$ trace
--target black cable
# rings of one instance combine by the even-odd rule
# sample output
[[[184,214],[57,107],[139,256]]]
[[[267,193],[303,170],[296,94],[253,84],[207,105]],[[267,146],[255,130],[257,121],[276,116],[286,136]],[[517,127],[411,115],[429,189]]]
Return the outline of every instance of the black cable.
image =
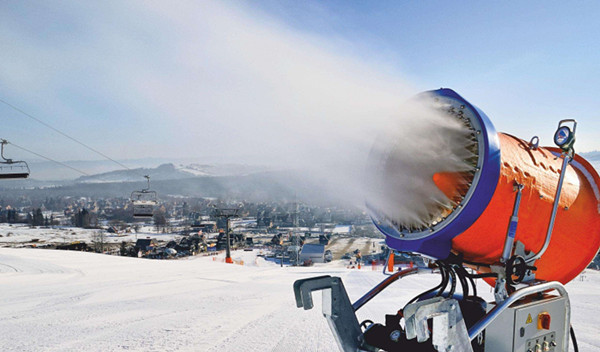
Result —
[[[437,291],[436,296],[442,296],[450,283],[449,297],[452,297],[456,290],[457,282],[457,278],[460,282],[463,292],[463,299],[469,295],[469,284],[467,281],[467,277],[473,287],[473,295],[477,295],[476,284],[471,276],[475,277],[478,275],[473,275],[468,273],[465,268],[460,265],[450,264],[438,260],[437,264],[441,274],[442,280],[437,286],[426,291],[412,298],[405,306],[405,307],[421,298],[422,297]],[[478,274],[481,275],[485,275],[485,277],[496,277],[497,275],[493,273],[488,274]]]
[[[467,278],[470,283],[473,289],[473,296],[477,296],[477,290],[475,282],[469,275],[468,271],[461,265],[457,265],[456,268],[457,268],[457,272],[460,272],[466,284],[468,284],[467,282]],[[468,288],[467,291],[469,291]]]
[[[481,274],[468,274],[467,276],[474,279],[481,278],[497,278],[499,274],[495,273],[483,273]]]
[[[468,279],[466,269],[465,271],[464,267],[460,266],[458,270],[460,271],[467,287],[467,291],[468,291],[470,295],[471,292],[470,279]]]
[[[73,141],[88,149],[115,163],[127,170],[131,170],[130,168],[123,164],[111,158],[99,151],[74,138],[44,122],[41,120],[13,105],[1,99],[0,98],[0,102],[8,106],[14,110],[28,117],[52,130]]]
[[[86,176],[89,176],[89,174],[85,172],[70,166],[64,163],[55,160],[35,152],[25,148],[17,145],[11,142],[8,143],[12,145],[15,147],[47,160],[58,164],[75,171],[82,174]]]
[[[439,287],[440,285],[437,286],[420,294],[411,299],[405,306],[405,307],[413,303],[419,299],[420,298],[426,295],[436,291]]]
[[[443,287],[441,288],[440,289],[436,295],[437,296],[443,296],[444,292],[446,292],[446,288],[450,282],[452,277],[451,272],[452,271],[447,264],[439,260],[438,264],[440,268],[440,270],[442,270],[444,274],[444,278],[445,278]]]
[[[457,282],[456,274],[452,267],[450,266],[448,266],[449,274],[450,272],[451,282],[452,280],[450,291],[448,296],[450,299],[454,295],[456,287]]]
[[[578,346],[576,338],[573,327],[572,328],[572,324],[570,327],[570,334],[573,344],[574,352],[579,352]]]
[[[422,293],[418,295],[413,298],[406,304],[404,308],[406,308],[406,306],[416,301],[420,298],[424,296],[432,293],[440,289],[443,285],[445,281],[444,273],[443,272],[440,267],[440,272],[442,279],[442,281],[437,286]]]
[[[442,272],[443,278],[442,285],[436,295],[437,296],[441,296],[446,289],[447,286],[449,282],[450,276],[442,262],[438,262],[439,267],[441,272]]]
[[[464,259],[463,255],[459,253],[458,255],[452,254],[448,257],[447,261],[455,265],[456,272],[461,278],[461,285],[463,277],[468,279],[473,289],[473,296],[477,296],[477,288],[476,283],[474,279],[487,277],[492,278],[497,278],[498,275],[494,273],[479,274],[475,274],[469,273],[466,269],[463,264],[467,264],[473,266],[490,268],[491,266],[488,264],[465,260]]]
[[[463,263],[475,266],[486,267],[488,267],[489,269],[490,265],[489,264],[473,262],[471,261],[463,260]]]
[[[469,296],[469,286],[463,271],[465,271],[463,267],[459,265],[453,265],[454,272],[455,272],[461,284],[461,286],[463,294],[463,299],[464,299]]]
[[[472,286],[473,290],[473,296],[477,296],[477,288],[475,280],[470,276],[469,277],[469,273],[463,268],[464,272],[465,270],[465,275],[469,280]]]
[[[360,326],[362,329],[366,329],[367,328],[371,325],[375,323],[371,320],[367,319],[362,322],[361,322]]]

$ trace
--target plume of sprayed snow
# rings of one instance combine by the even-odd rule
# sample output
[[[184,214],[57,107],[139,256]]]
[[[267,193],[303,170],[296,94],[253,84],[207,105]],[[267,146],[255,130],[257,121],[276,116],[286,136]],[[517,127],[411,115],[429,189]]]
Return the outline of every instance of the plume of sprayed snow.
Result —
[[[473,155],[469,148],[472,142],[469,137],[471,132],[464,123],[445,112],[443,107],[433,107],[427,100],[421,99],[408,102],[399,113],[397,119],[389,124],[388,128],[379,138],[372,149],[366,173],[366,187],[369,206],[394,222],[402,225],[407,228],[421,227],[431,223],[446,213],[455,204],[436,185],[433,180],[434,174],[442,172],[454,173],[469,172],[473,167],[464,161]]]
[[[217,2],[109,2],[94,3],[64,3],[40,16],[36,5],[24,4],[20,12],[21,24],[52,23],[44,33],[12,24],[11,16],[0,16],[0,39],[21,45],[11,47],[1,65],[0,76],[16,93],[43,97],[44,115],[59,116],[64,120],[52,122],[71,133],[69,120],[91,126],[78,132],[78,137],[117,159],[148,157],[192,157],[202,163],[235,163],[269,165],[276,168],[298,170],[306,180],[349,204],[364,206],[364,173],[366,161],[376,135],[398,143],[389,166],[382,174],[381,188],[373,194],[382,208],[394,209],[393,217],[402,218],[401,213],[419,220],[432,204],[449,202],[431,185],[431,173],[439,167],[451,170],[460,156],[452,154],[457,126],[419,106],[408,108],[401,103],[416,91],[395,69],[375,59],[357,56],[353,44],[300,32],[240,4]],[[17,140],[28,138],[23,144],[68,159],[87,157],[69,144],[48,133],[30,133],[29,124],[23,133],[9,123],[7,127]],[[24,106],[35,113],[40,109]],[[368,185],[376,178],[370,174]]]

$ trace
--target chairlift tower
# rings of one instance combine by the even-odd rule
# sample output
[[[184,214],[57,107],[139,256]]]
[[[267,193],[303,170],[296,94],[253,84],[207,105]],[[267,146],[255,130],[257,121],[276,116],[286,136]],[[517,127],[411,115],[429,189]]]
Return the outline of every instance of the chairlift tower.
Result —
[[[226,218],[226,263],[233,263],[230,253],[230,243],[229,222],[231,217],[237,217],[239,211],[239,207],[237,208],[215,208],[215,216],[221,218]]]

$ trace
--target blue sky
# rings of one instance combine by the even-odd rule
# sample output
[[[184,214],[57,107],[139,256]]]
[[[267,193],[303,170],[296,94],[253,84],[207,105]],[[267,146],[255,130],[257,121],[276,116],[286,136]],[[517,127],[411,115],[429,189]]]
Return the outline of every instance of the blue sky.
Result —
[[[505,2],[383,1],[134,2],[51,2],[0,2],[0,97],[117,159],[153,157],[189,157],[265,163],[312,155],[328,147],[324,140],[352,140],[368,146],[369,140],[407,97],[420,91],[442,87],[451,87],[487,113],[498,129],[526,139],[537,133],[544,144],[549,144],[559,119],[576,117],[580,124],[576,149],[580,151],[600,150],[600,121],[595,88],[599,81],[600,3],[589,1],[573,5],[556,1]],[[0,105],[2,125],[0,136],[59,160],[98,159],[96,155]]]
[[[451,87],[485,110],[500,131],[507,131],[523,138],[537,133],[549,144],[557,121],[566,117],[578,119],[581,125],[578,147],[582,150],[600,149],[600,113],[597,108],[596,88],[600,82],[600,20],[600,3],[592,1],[572,3],[561,1],[505,1],[499,2],[477,1],[365,1],[359,2],[337,1],[270,1],[262,2],[264,11],[297,29],[348,42],[355,49],[355,54],[367,59],[381,60],[394,75],[404,76],[419,89],[424,90],[440,87]]]

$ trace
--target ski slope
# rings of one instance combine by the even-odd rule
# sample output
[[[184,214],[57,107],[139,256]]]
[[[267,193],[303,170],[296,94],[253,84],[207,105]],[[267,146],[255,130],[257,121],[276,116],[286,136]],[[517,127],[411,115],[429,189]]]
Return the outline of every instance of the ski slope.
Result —
[[[193,257],[179,260],[161,261],[68,251],[0,248],[0,351],[336,351],[337,347],[325,320],[321,315],[320,294],[316,294],[314,310],[305,311],[295,307],[292,285],[296,279],[326,274],[341,276],[353,301],[383,278],[379,271],[346,269],[342,263],[304,268],[280,267],[272,263],[252,260],[252,252],[234,252],[233,256],[250,264],[245,266],[225,264],[208,257]],[[573,309],[573,324],[576,330],[581,351],[600,351],[600,273],[589,271],[568,285]],[[359,311],[359,320],[369,318],[382,321],[384,314],[394,311],[415,295],[437,284],[438,276],[421,275],[406,278],[395,284]],[[491,297],[490,288],[481,282],[478,290]]]

